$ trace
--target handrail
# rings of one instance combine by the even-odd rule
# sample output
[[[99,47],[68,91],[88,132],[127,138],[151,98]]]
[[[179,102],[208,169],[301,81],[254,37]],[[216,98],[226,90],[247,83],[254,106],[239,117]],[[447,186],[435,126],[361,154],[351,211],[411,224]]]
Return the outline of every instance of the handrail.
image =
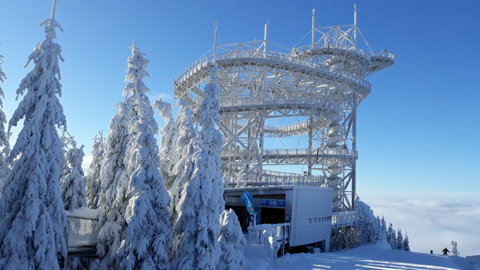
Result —
[[[292,97],[293,98],[279,100],[278,98],[274,97],[239,97],[237,98],[232,98],[224,99],[220,100],[220,104],[221,110],[226,110],[240,107],[241,108],[251,107],[256,106],[264,106],[273,105],[280,106],[278,105],[286,106],[290,104],[298,106],[298,105],[303,104],[303,106],[309,106],[317,108],[321,108],[335,112],[339,110],[338,107],[333,104],[327,99],[321,100],[321,101],[313,99],[309,100],[304,98]]]
[[[274,134],[279,133],[287,133],[303,131],[303,132],[307,132],[309,126],[312,122],[315,126],[316,125],[324,119],[318,118],[313,120],[313,122],[309,119],[303,120],[295,123],[289,124],[284,125],[276,127],[277,126],[264,126],[264,132],[266,133],[270,133]]]
[[[274,176],[266,174],[262,175],[262,179],[248,179],[248,176],[242,175],[244,176],[228,175],[223,174],[223,182],[227,185],[231,184],[235,185],[235,186],[239,184],[243,186],[289,186],[293,185],[306,186],[325,186],[326,184],[325,177],[317,175],[313,176],[305,176],[301,175],[293,176]]]
[[[333,212],[332,217],[332,227],[335,228],[350,226],[353,226],[355,222],[357,219],[357,212],[355,211],[343,211],[341,212]]]
[[[313,69],[317,71],[323,71],[327,74],[340,77],[344,80],[350,81],[364,88],[370,89],[370,83],[362,79],[352,78],[349,73],[342,71],[337,71],[333,73],[330,71],[328,66],[322,63],[317,63],[312,61],[308,61],[294,56],[293,55],[279,52],[266,51],[266,52],[259,50],[256,48],[250,49],[246,48],[245,50],[234,50],[219,54],[207,56],[195,62],[184,71],[177,79],[177,83],[181,83],[187,80],[194,72],[199,70],[199,69],[214,65],[215,61],[220,62],[223,60],[237,60],[240,58],[259,59],[276,61],[280,61],[284,64],[292,64]]]
[[[304,176],[303,174],[287,172],[283,172],[267,170],[263,170],[262,173],[263,175],[280,176]]]
[[[95,218],[82,216],[68,215],[67,217],[67,221],[69,219],[76,219],[87,220],[98,221],[98,218]]]
[[[333,51],[338,50],[347,51],[350,53],[354,53],[360,55],[365,58],[377,57],[381,57],[386,58],[393,60],[395,59],[395,55],[389,52],[384,50],[377,52],[372,52],[370,53],[358,47],[354,49],[352,48],[344,47],[346,48],[332,47],[327,47],[321,46],[315,47],[315,45],[312,49],[311,45],[303,45],[305,46],[296,47],[295,50],[297,54],[302,53],[302,52],[328,50]]]
[[[302,156],[309,155],[313,156],[322,155],[347,156],[357,156],[359,152],[355,151],[346,149],[329,148],[321,150],[317,149],[310,150],[303,148],[301,149],[263,149],[263,157],[272,156]],[[226,154],[236,154],[244,152],[246,150],[226,150],[222,151],[222,157]]]

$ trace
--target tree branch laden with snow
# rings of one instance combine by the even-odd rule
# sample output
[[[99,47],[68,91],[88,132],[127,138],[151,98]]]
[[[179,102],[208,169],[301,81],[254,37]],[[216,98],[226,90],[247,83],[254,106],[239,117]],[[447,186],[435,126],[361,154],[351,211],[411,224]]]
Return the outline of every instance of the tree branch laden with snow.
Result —
[[[10,151],[9,141],[9,137],[6,131],[5,126],[7,122],[5,114],[3,111],[3,103],[4,93],[1,85],[6,78],[6,76],[2,69],[3,60],[3,56],[0,54],[0,193],[1,195],[2,188],[9,168],[8,167],[7,158]]]

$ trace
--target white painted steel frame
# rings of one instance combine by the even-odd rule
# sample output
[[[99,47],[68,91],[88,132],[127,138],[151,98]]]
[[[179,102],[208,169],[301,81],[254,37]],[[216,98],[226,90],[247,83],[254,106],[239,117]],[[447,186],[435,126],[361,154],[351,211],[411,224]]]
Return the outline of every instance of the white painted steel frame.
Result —
[[[355,165],[358,154],[356,150],[356,108],[371,91],[371,85],[364,78],[372,73],[393,65],[394,55],[384,51],[374,53],[355,24],[353,25],[312,28],[310,44],[289,49],[277,45],[267,40],[267,24],[265,28],[265,39],[261,41],[222,45],[218,45],[215,32],[214,48],[204,57],[194,63],[174,82],[175,96],[188,101],[195,108],[203,97],[202,88],[208,82],[211,68],[217,66],[217,81],[221,87],[220,112],[222,118],[219,128],[224,133],[224,144],[222,148],[222,170],[225,183],[231,186],[307,185],[324,186],[334,189],[334,199],[333,206],[335,211],[353,210],[356,188]],[[264,149],[270,138],[295,136],[306,133],[308,140],[306,149]],[[264,165],[306,165],[308,170],[303,173],[291,174],[263,170]],[[265,124],[267,119],[301,117],[305,119],[288,125],[270,126]],[[363,42],[357,45],[359,35]]]

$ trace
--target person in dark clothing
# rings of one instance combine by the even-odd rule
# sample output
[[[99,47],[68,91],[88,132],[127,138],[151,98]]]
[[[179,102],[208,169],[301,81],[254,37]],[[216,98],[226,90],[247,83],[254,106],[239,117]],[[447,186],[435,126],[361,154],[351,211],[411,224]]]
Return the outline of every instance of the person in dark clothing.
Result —
[[[450,251],[446,248],[442,250],[443,254],[443,255],[448,256],[448,254]]]
[[[433,254],[433,250],[430,250],[430,254]]]

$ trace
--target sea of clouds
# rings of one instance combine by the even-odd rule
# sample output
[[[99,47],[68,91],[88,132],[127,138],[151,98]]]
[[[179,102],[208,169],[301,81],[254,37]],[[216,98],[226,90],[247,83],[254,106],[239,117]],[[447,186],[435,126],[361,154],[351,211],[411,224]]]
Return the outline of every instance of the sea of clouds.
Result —
[[[451,252],[452,248],[451,241],[457,241],[460,256],[480,255],[480,193],[384,193],[380,194],[376,193],[367,193],[360,196],[363,201],[370,205],[375,215],[383,215],[388,223],[392,223],[395,228],[401,228],[402,232],[408,234],[410,245],[413,251],[429,253],[431,249],[438,255],[446,246]]]

